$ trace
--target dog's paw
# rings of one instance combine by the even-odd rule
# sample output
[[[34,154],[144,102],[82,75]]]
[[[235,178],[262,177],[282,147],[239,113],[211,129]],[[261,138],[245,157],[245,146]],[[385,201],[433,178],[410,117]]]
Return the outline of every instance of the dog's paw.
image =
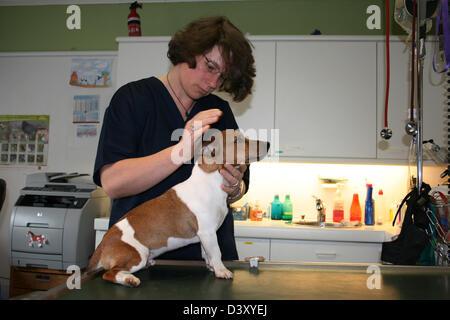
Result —
[[[140,279],[130,274],[124,277],[124,285],[130,287],[136,287],[140,285]]]
[[[206,267],[209,271],[214,272],[214,269],[211,265],[207,264],[206,263]]]
[[[233,273],[227,269],[226,268],[223,268],[215,270],[214,269],[215,275],[217,278],[232,279],[233,277]]]

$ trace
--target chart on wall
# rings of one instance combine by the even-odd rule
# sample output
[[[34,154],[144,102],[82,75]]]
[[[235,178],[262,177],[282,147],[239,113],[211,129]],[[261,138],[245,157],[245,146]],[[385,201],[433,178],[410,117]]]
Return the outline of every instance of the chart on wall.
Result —
[[[49,115],[0,115],[0,165],[47,165],[49,139]]]

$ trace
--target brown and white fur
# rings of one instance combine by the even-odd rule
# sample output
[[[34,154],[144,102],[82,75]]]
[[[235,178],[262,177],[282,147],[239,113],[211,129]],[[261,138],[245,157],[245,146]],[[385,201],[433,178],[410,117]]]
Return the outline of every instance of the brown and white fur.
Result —
[[[226,130],[221,132],[219,139],[216,134],[211,142],[203,146],[201,156],[196,160],[191,176],[183,182],[176,185],[160,196],[146,202],[131,210],[110,228],[95,251],[90,261],[88,273],[101,267],[107,271],[103,275],[102,279],[127,286],[137,287],[140,283],[140,279],[131,274],[141,269],[154,264],[154,259],[165,252],[185,246],[192,243],[201,242],[202,255],[209,270],[214,271],[216,277],[230,279],[234,276],[224,265],[221,259],[221,254],[217,239],[216,232],[223,222],[228,212],[227,205],[227,193],[220,188],[223,183],[227,183],[219,172],[225,162],[230,163],[230,157],[233,165],[256,161],[264,157],[269,149],[269,143],[246,139],[241,132],[233,130]]]

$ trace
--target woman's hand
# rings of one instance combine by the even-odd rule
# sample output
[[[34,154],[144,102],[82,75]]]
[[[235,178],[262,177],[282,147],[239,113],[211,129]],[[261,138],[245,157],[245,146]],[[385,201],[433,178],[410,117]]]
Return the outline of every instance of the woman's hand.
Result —
[[[202,135],[209,129],[211,124],[217,122],[222,114],[222,111],[218,109],[210,109],[198,113],[191,119],[186,123],[182,136],[179,142],[173,150],[172,155],[172,161],[179,164],[184,163],[189,161],[193,158],[196,147],[201,147],[202,139]]]
[[[228,164],[224,164],[224,167],[219,171],[222,175],[229,184],[230,185],[222,184],[222,189],[227,193],[229,197],[235,201],[237,201],[239,197],[239,193],[241,192],[241,183],[244,173],[247,169],[247,165],[241,163],[238,167]]]

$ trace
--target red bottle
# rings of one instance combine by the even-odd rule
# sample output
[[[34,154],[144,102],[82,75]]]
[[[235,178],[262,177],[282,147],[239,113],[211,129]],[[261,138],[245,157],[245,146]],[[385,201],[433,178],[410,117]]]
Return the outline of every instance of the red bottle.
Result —
[[[359,201],[359,196],[356,192],[354,195],[353,193],[353,198],[350,210],[350,221],[357,221],[361,222],[361,207]]]
[[[136,1],[130,5],[130,13],[128,16],[128,35],[131,36],[141,36],[140,16],[139,15],[136,11],[137,8],[142,8],[142,4],[140,4]]]

